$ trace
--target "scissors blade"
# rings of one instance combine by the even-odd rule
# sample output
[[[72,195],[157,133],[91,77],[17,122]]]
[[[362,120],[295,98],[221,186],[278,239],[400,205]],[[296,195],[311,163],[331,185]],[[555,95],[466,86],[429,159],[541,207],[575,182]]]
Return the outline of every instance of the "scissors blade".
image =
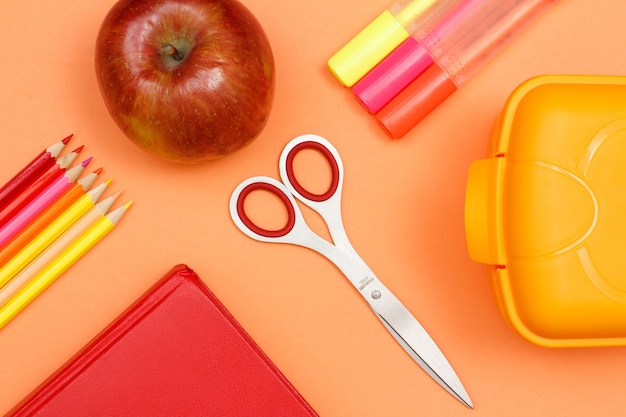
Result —
[[[463,385],[453,369],[439,348],[421,325],[396,297],[382,285],[373,291],[378,291],[374,301],[370,303],[377,316],[390,333],[412,358],[440,385],[452,395],[468,407],[473,409],[473,404]]]
[[[324,255],[336,265],[365,299],[387,330],[412,358],[440,385],[453,396],[468,407],[473,409],[473,404],[462,383],[441,351],[426,331],[410,312],[385,285],[381,282],[350,245],[338,249],[319,237],[306,246]]]

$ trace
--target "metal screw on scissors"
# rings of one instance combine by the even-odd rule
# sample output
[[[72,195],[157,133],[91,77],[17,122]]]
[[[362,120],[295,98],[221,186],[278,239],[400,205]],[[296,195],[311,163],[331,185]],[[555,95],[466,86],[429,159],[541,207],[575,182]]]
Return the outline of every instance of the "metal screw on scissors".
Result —
[[[458,377],[436,344],[404,305],[385,287],[357,253],[350,242],[344,228],[341,213],[341,195],[344,173],[342,161],[337,151],[328,140],[316,135],[302,135],[289,142],[280,156],[279,165],[281,182],[269,177],[259,176],[243,181],[234,191],[230,200],[230,211],[232,219],[239,229],[248,236],[258,241],[299,245],[320,253],[335,264],[365,299],[385,327],[410,356],[438,383],[451,394],[468,407],[473,408],[472,402]],[[296,178],[293,165],[295,156],[304,149],[318,150],[330,165],[332,174],[331,183],[327,191],[321,194],[315,194],[305,189]],[[258,226],[246,215],[244,203],[247,197],[256,190],[263,190],[275,194],[284,204],[288,213],[287,223],[279,230],[268,230]],[[319,236],[308,227],[295,198],[316,211],[325,220],[333,243]]]

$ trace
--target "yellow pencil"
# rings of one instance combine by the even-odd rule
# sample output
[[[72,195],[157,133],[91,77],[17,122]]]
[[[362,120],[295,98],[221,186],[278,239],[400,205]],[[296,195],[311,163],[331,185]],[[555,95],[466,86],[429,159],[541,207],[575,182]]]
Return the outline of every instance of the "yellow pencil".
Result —
[[[0,308],[16,294],[38,273],[65,250],[70,245],[104,216],[105,216],[120,193],[119,192],[98,203],[70,227],[36,257],[0,289]]]
[[[0,289],[6,284],[21,270],[73,224],[95,205],[97,201],[104,192],[110,181],[110,179],[89,191],[80,198],[58,217],[30,242],[5,264],[0,269]]]
[[[3,306],[0,309],[0,328],[2,328],[70,267],[106,235],[110,233],[133,202],[131,201],[108,214],[95,224],[75,241],[31,280],[31,281]]]

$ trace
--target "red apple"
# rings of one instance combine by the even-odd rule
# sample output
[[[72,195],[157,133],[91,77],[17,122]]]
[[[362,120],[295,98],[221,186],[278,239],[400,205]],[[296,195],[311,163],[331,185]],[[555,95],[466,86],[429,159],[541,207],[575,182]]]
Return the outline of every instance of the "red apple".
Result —
[[[192,163],[213,159],[239,149],[257,137],[267,122],[273,101],[275,69],[273,57],[269,42],[260,24],[247,8],[235,0],[119,0],[105,17],[97,37],[95,56],[96,75],[107,109],[121,130],[140,147],[167,160]]]

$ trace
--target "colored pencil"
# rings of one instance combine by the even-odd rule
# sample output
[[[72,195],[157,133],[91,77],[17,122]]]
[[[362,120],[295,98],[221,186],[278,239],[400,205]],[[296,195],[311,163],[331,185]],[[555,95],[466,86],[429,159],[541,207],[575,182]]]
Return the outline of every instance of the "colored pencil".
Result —
[[[89,190],[95,181],[98,175],[102,172],[102,168],[100,168],[85,176],[74,183],[69,190],[51,204],[3,247],[0,248],[0,266],[4,265],[7,261],[13,257],[53,221],[79,199]]]
[[[0,293],[4,290],[4,286],[18,273],[58,239],[62,247],[75,238],[103,216],[113,204],[115,197],[110,197],[100,203],[96,204],[97,201],[104,192],[110,181],[108,181],[92,189],[82,197],[56,219],[12,258],[0,268]],[[69,233],[70,227],[73,232]]]
[[[0,227],[0,247],[4,246],[8,242],[31,221],[53,202],[61,196],[76,182],[91,159],[91,158],[78,165],[68,170],[48,185],[42,192],[37,195],[17,213],[10,219]]]
[[[0,208],[4,207],[17,195],[30,185],[46,171],[56,163],[56,159],[60,154],[72,137],[72,134],[64,139],[50,146],[40,153],[11,179],[4,185],[0,189]]]
[[[57,159],[55,164],[35,180],[28,188],[24,190],[12,199],[9,204],[0,210],[0,226],[4,224],[37,195],[41,192],[53,181],[63,174],[76,158],[83,147],[81,146],[75,150]]]
[[[110,233],[133,202],[131,201],[106,215],[97,222],[77,239],[70,244],[66,249],[39,272],[14,296],[5,304],[0,309],[0,328],[2,328],[50,285],[62,274],[84,255],[96,244],[109,233]]]

